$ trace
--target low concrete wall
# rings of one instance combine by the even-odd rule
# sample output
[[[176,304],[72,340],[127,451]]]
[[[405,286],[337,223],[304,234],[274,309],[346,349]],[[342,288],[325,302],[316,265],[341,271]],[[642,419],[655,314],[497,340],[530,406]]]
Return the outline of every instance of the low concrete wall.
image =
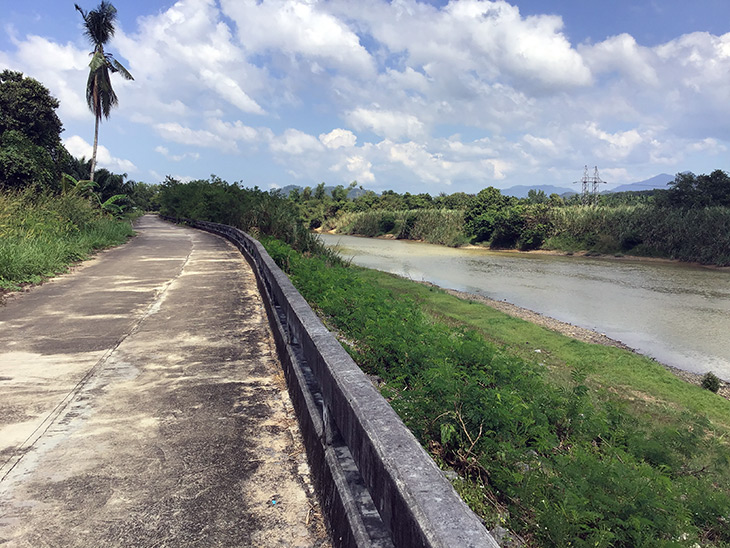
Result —
[[[213,223],[184,220],[189,225],[223,236],[235,244],[248,259],[256,273],[260,290],[265,300],[280,357],[306,446],[315,484],[333,533],[335,545],[343,547],[464,548],[498,546],[481,522],[460,498],[433,461],[367,377],[322,323],[288,278],[276,265],[259,242],[238,229]]]

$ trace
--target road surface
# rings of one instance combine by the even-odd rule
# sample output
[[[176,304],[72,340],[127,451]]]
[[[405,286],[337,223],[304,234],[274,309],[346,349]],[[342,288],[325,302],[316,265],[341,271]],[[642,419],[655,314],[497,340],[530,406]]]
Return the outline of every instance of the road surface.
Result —
[[[237,249],[219,237],[145,216],[136,225],[138,235],[125,245],[103,253],[72,272],[10,299],[0,311],[0,545],[13,547],[168,546],[223,546],[290,547],[329,546],[312,489],[305,457],[254,274]]]

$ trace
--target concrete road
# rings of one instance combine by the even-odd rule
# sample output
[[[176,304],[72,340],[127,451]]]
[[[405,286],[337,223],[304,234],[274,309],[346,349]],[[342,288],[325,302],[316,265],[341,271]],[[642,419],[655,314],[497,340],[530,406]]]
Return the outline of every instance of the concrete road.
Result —
[[[308,469],[254,275],[237,250],[223,239],[146,216],[137,223],[138,235],[122,247],[107,251],[77,270],[9,300],[0,310],[0,545],[26,547],[72,547],[233,546],[280,547],[329,546],[309,480]]]

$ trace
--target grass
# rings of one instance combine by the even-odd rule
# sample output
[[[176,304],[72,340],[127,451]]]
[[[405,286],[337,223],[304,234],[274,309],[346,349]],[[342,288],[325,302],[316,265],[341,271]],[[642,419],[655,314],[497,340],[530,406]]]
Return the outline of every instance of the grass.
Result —
[[[129,222],[115,219],[104,214],[83,198],[70,196],[53,196],[26,191],[22,192],[9,192],[0,194],[0,289],[14,290],[25,284],[39,283],[45,279],[66,271],[70,265],[86,258],[94,251],[121,244],[134,234]]]
[[[475,329],[488,340],[505,348],[507,352],[535,364],[544,363],[547,367],[548,379],[561,385],[569,382],[570,367],[580,367],[590,371],[589,382],[593,387],[614,394],[624,394],[623,398],[639,409],[651,410],[651,414],[683,409],[706,416],[715,423],[730,431],[730,402],[722,397],[681,380],[655,361],[624,349],[582,342],[521,319],[510,316],[489,306],[455,297],[442,290],[416,283],[390,274],[361,268],[361,275],[370,281],[397,294],[415,299],[423,311],[438,320],[447,320],[450,324]],[[536,349],[542,350],[538,355]]]

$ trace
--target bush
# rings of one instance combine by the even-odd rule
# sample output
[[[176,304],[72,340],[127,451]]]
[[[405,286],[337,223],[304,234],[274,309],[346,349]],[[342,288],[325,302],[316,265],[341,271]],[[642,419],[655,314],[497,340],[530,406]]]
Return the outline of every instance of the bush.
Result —
[[[714,393],[718,393],[720,386],[720,380],[715,374],[711,372],[707,372],[703,377],[701,383],[702,388],[706,389]]]

